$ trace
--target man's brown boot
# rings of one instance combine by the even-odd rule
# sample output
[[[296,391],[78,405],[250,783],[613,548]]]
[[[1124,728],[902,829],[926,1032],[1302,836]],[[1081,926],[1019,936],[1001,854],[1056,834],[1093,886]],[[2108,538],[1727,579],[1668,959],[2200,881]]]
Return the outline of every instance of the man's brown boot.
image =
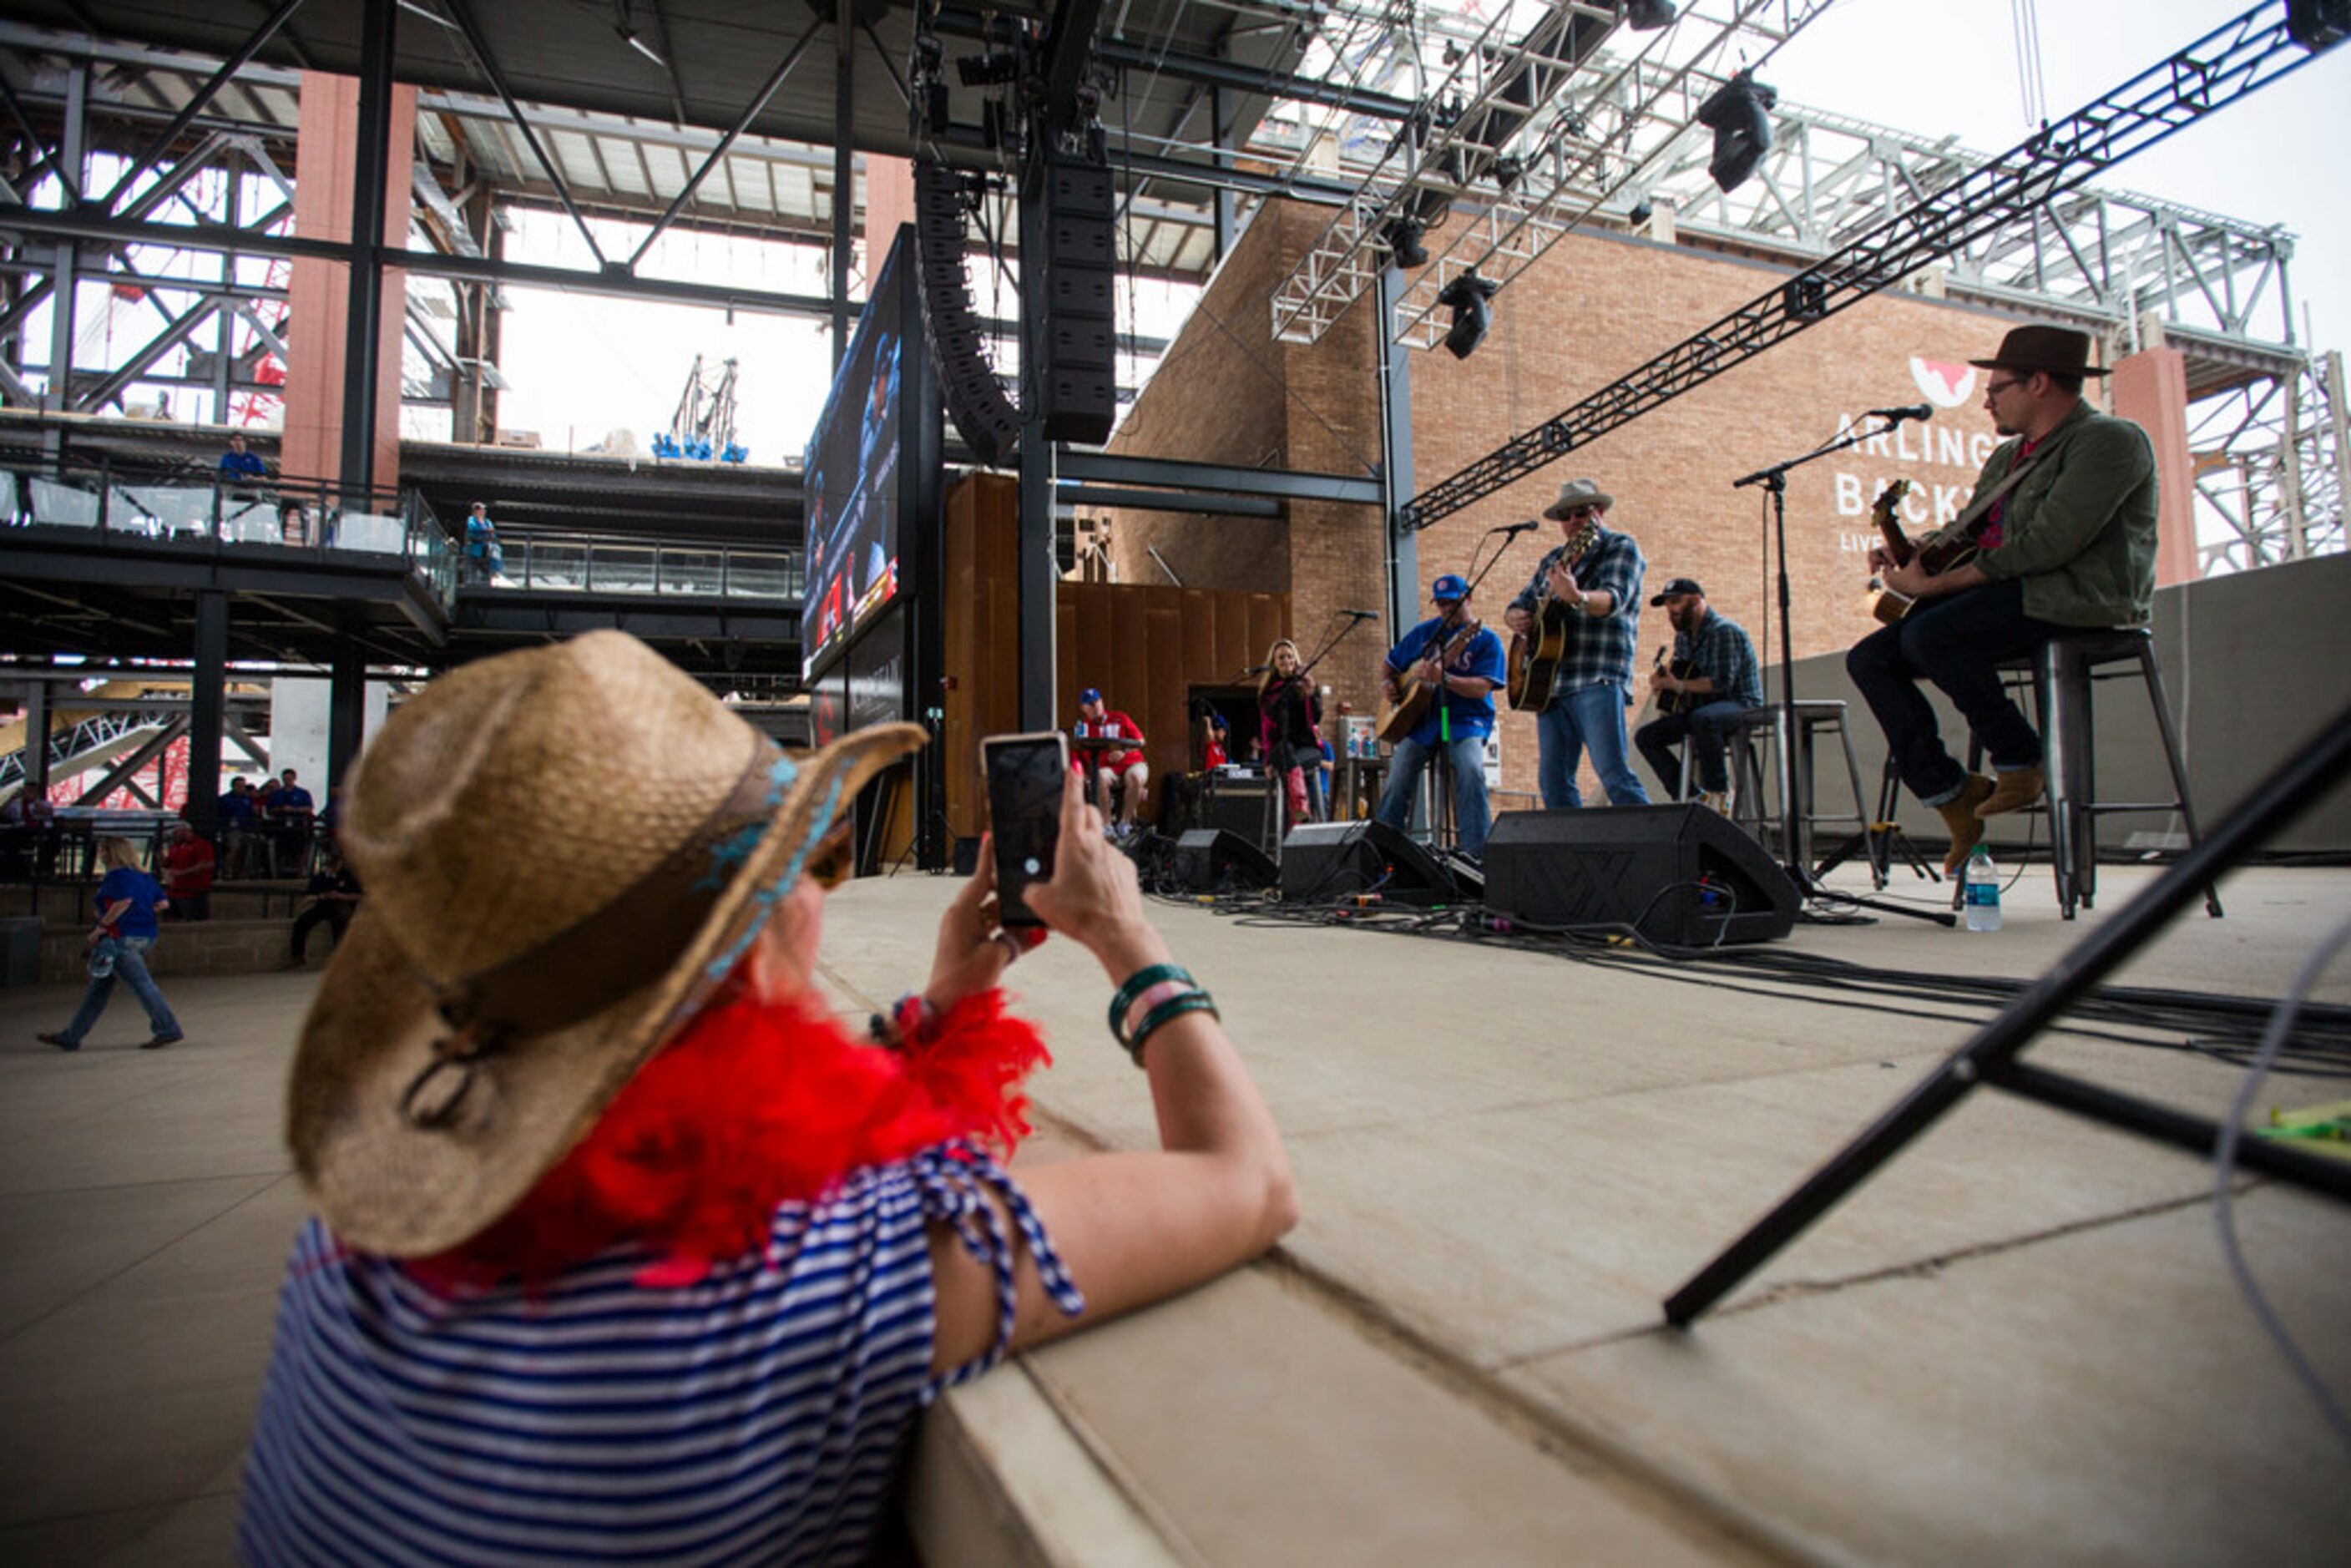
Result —
[[[2022,809],[2036,802],[2043,793],[2046,779],[2045,768],[2036,765],[2027,768],[1997,773],[1995,786],[1988,799],[1976,808],[1976,815],[1982,820]]]
[[[1950,839],[1950,848],[1943,866],[1947,876],[1956,876],[1967,860],[1970,852],[1980,840],[1985,830],[1978,809],[1994,795],[1994,782],[1982,775],[1969,774],[1959,795],[1935,807],[1946,824]]]

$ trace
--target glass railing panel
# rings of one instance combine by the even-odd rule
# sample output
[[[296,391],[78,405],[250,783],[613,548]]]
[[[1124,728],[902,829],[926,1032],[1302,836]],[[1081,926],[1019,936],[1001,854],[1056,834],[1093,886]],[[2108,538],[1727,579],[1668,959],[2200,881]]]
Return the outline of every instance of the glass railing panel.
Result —
[[[612,593],[653,593],[659,591],[657,565],[661,552],[657,548],[599,543],[593,547],[590,570],[583,586],[598,591]]]
[[[664,548],[659,551],[661,592],[716,597],[724,591],[725,552],[718,550],[698,550]]]
[[[587,544],[550,540],[532,540],[523,544],[521,570],[517,574],[515,552],[509,552],[507,566],[509,578],[518,577],[523,586],[537,589],[576,590],[588,586],[590,553]]]

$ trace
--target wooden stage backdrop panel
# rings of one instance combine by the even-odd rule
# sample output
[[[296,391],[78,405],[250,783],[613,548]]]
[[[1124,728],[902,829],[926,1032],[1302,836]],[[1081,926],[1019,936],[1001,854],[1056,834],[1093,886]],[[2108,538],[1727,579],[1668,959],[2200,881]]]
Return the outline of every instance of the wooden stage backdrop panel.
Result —
[[[1143,728],[1155,783],[1148,810],[1155,821],[1162,780],[1196,766],[1187,701],[1193,686],[1243,684],[1248,667],[1264,661],[1270,643],[1289,632],[1290,595],[1062,580],[1056,590],[1056,727],[1076,722],[1078,693],[1090,685],[1101,687],[1109,705],[1130,714]],[[947,821],[958,836],[977,835],[984,821],[977,759],[979,738],[1018,727],[1018,484],[1001,476],[975,475],[956,485],[947,496],[944,635],[948,690],[943,695]]]

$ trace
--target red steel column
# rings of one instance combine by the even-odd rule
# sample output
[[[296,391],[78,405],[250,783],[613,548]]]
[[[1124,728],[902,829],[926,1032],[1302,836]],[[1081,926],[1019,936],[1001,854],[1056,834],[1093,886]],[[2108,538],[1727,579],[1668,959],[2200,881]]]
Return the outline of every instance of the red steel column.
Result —
[[[2194,458],[2189,444],[2187,419],[2188,398],[2183,354],[2167,347],[2150,347],[2116,361],[2112,377],[2113,412],[2141,425],[2151,438],[2160,491],[2158,586],[2197,580],[2202,575],[2194,522]]]

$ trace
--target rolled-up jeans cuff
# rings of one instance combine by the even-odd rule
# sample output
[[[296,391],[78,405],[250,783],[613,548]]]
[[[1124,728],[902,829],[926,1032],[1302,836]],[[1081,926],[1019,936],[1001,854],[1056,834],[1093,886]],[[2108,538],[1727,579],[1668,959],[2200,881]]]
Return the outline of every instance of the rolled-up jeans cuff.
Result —
[[[1959,799],[1966,787],[1966,778],[1963,774],[1960,780],[1948,789],[1930,796],[1919,796],[1921,803],[1930,808],[1937,808]]]

